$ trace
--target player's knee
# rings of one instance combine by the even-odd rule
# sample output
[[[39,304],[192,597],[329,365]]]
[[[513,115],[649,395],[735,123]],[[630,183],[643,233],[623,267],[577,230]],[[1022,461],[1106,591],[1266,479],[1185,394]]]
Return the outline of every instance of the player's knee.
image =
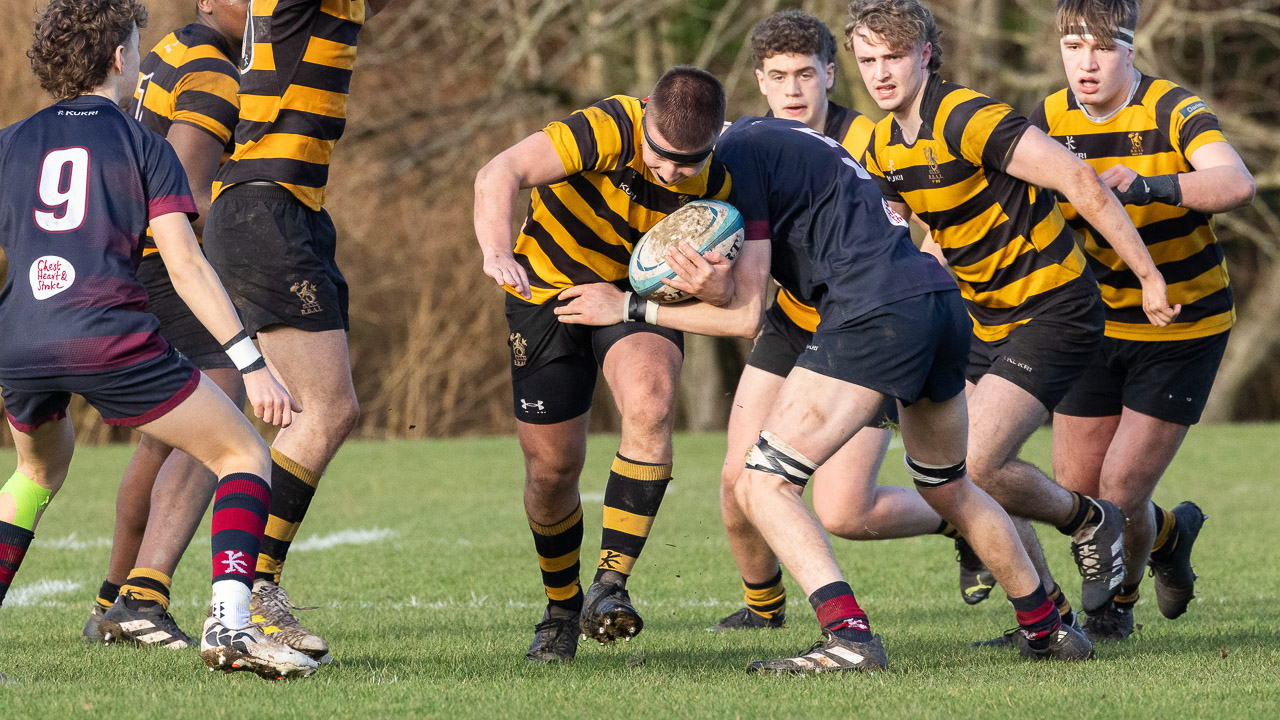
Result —
[[[815,513],[823,526],[828,532],[839,537],[852,540],[876,539],[867,533],[868,512],[865,508],[836,505],[831,504],[821,505],[815,505]]]
[[[334,433],[337,439],[345,439],[355,428],[361,415],[358,401],[354,394],[340,398],[334,405],[331,415]]]
[[[564,458],[553,458],[539,459],[531,458],[526,461],[526,488],[537,493],[559,493],[570,487],[576,487],[583,467],[583,461]]]

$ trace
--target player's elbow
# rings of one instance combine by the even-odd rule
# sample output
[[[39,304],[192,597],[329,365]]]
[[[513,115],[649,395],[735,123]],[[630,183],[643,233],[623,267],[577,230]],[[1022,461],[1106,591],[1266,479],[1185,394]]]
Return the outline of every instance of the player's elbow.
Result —
[[[1240,168],[1236,175],[1228,185],[1227,189],[1230,203],[1228,210],[1233,210],[1249,206],[1253,201],[1256,194],[1256,181],[1250,172],[1244,168]]]
[[[758,336],[763,326],[764,318],[763,308],[760,303],[752,302],[735,312],[735,321],[732,326],[731,336],[752,339]]]

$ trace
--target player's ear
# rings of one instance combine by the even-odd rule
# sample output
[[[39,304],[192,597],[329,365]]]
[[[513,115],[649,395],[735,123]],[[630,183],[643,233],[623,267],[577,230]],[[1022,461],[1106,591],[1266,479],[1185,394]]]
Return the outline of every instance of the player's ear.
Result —
[[[929,64],[932,54],[932,46],[931,42],[925,41],[922,51],[922,67],[927,68]]]
[[[126,50],[125,46],[121,45],[116,47],[109,68],[110,72],[116,74],[123,74],[123,60]]]
[[[826,88],[829,92],[833,87],[836,76],[836,64],[833,62],[826,65]]]
[[[758,83],[759,89],[762,94],[766,94],[765,81],[765,74],[763,69],[756,69],[754,72]]]

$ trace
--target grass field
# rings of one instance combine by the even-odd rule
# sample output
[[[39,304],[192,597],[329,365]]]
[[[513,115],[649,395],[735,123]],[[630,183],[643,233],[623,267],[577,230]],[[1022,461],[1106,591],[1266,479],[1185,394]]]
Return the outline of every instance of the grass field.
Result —
[[[835,542],[842,566],[889,652],[891,670],[873,675],[759,679],[742,672],[748,661],[801,650],[817,637],[816,623],[795,583],[788,579],[792,610],[788,629],[713,637],[703,628],[741,604],[740,586],[718,518],[717,488],[723,438],[714,434],[677,438],[676,476],[630,588],[647,625],[635,642],[607,648],[584,644],[570,667],[532,667],[522,658],[541,610],[539,572],[520,502],[522,462],[513,438],[349,444],[330,468],[291,554],[284,581],[298,604],[321,605],[302,619],[330,640],[337,661],[308,680],[283,683],[206,672],[195,652],[87,646],[78,635],[107,562],[115,485],[131,450],[124,446],[79,451],[69,482],[52,507],[0,616],[0,668],[14,680],[0,687],[0,717],[225,718],[361,717],[585,718],[679,717],[1280,718],[1280,561],[1273,538],[1280,502],[1277,480],[1277,425],[1197,427],[1156,494],[1165,506],[1194,498],[1210,516],[1196,549],[1199,599],[1178,622],[1159,617],[1149,580],[1135,615],[1142,628],[1125,644],[1098,647],[1098,661],[1079,666],[1021,663],[1014,652],[971,649],[968,641],[996,635],[1014,621],[1001,592],[974,609],[959,601],[951,543],[937,536],[873,543]],[[208,596],[208,529],[202,529],[175,578],[173,614],[190,633],[198,628]],[[593,436],[583,491],[587,521],[584,566],[595,567],[604,477],[617,438]],[[1080,591],[1065,539],[1051,531],[1043,534],[1051,563],[1076,601]],[[1047,464],[1049,436],[1042,432],[1029,443],[1025,457]],[[885,481],[905,482],[899,451],[891,451]],[[12,453],[0,455],[0,467],[13,465]]]

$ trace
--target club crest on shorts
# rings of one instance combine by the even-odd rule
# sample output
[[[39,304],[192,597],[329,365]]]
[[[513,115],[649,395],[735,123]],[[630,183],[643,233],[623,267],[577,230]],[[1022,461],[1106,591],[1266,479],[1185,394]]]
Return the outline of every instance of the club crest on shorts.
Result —
[[[302,303],[301,312],[302,315],[308,315],[321,312],[322,308],[316,298],[317,287],[311,282],[307,280],[303,280],[295,283],[290,287],[290,291],[299,296]]]
[[[527,339],[523,338],[519,332],[510,334],[509,340],[512,351],[512,359],[514,367],[524,367],[527,362]]]

